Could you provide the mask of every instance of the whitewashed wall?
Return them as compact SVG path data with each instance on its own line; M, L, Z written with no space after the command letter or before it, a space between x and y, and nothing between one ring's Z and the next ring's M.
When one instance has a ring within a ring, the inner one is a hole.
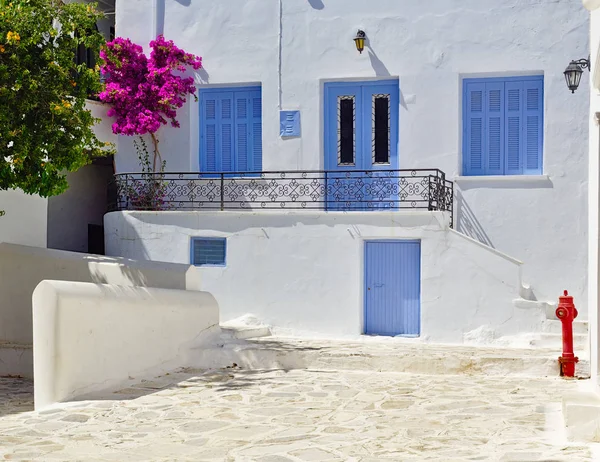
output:
M117 0L117 35L129 37L140 44L147 44L159 30L186 50L203 56L205 68L196 74L199 86L241 83L261 83L263 92L263 144L265 169L323 169L322 112L323 82L327 80L399 78L401 94L399 151L401 168L441 168L452 178L460 177L461 153L461 81L463 77L545 74L545 140L544 177L530 178L457 180L457 229L527 263L524 276L538 299L555 301L564 288L573 294L583 319L586 315L587 213L587 91L584 85L574 96L567 90L562 73L570 60L588 56L588 15L577 0L507 0L500 2L482 2L478 0L380 0L373 2L350 0L230 0L223 2L159 1L160 9L154 10L154 0ZM198 170L198 105L192 102L180 111L182 126L178 131L168 128L160 132L161 148L169 171ZM302 138L286 140L279 139L279 104L284 109L301 109ZM118 171L134 171L139 168L128 137L119 139ZM351 40L359 27L366 31L370 45L361 56ZM278 45L281 39L281 61Z
M597 57L600 50L600 2L596 0L585 0L584 5L591 11L591 28L590 54L592 61L592 77L589 81L590 95L589 142L589 308L590 353L591 373L597 385L600 385L599 373L600 369L600 324L599 320L600 300L599 282L600 274L600 251L599 247L600 231L600 128L599 124L600 108L600 62ZM589 82L582 81L582 86Z
M0 217L0 243L3 242L41 247L46 247L47 243L47 199L32 195L25 194L20 190L6 190L0 192L0 210L5 211L5 215Z
M8 374L31 377L33 372L32 353L32 295L35 288L43 279L54 279L126 286L155 287L184 290L195 290L199 288L200 279L195 268L188 265L177 265L155 262L137 262L121 258L114 258L4 243L0 243L0 376Z
M60 281L42 281L33 292L34 397L36 409L78 398L91 393L112 391L135 378L151 378L177 367L184 366L189 348L202 346L202 337L218 327L219 309L213 296L204 292L160 289Z
M190 266L188 261L185 265L179 265L131 261L131 260L55 250L8 244L0 244L0 343L4 342L22 344L31 344L32 334L31 325L31 297L35 288L42 280L51 279L98 283L106 283L123 286L142 286L186 290L196 290L198 279L195 268Z
M213 294L217 298L224 322L250 312L273 326L291 329L297 333L315 333L330 336L357 335L363 333L364 293L364 241L370 239L422 239L422 245L422 322L422 339L431 341L463 343L463 334L483 326L489 326L500 336L539 331L546 312L542 310L516 308L511 301L519 296L521 263L446 228L447 218L443 213L414 212L399 213L378 212L356 213L292 212L158 212L113 212L105 216L107 254L180 263L189 262L191 237L227 237L227 267L198 267L198 274L202 277L200 288Z

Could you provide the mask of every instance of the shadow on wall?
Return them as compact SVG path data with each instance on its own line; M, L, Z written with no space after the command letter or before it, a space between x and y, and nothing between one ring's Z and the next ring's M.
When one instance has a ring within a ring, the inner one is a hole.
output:
M323 0L308 0L311 7L314 9L320 10L324 9L324 5L322 1Z
M109 284L109 279L106 274L97 264L102 263L116 263L114 259L108 258L104 260L100 257L88 257L84 258L88 261L88 266L91 282L101 284ZM124 264L118 264L118 267L123 278L131 284L131 285L144 287L148 285L147 278L141 270Z
M386 66L377 55L375 51L371 45L368 36L364 45L368 48L368 54L370 61L372 67L374 71L376 76L381 77L390 77L391 74ZM400 106L407 110L408 108L401 89L400 90Z
M368 38L367 37L365 45L368 50L368 54L372 67L375 72L376 76L380 76L382 77L387 76L391 76L390 72L382 61L380 60L375 51L372 47Z
M203 64L203 67L197 70L196 73L197 77L198 77L201 84L208 84L209 82L209 75Z
M477 219L473 211L466 201L460 190L456 190L456 219L457 231L470 237L490 247L495 248L489 237Z
M143 240L139 234L138 229L134 226L129 226L127 223L126 240L127 244L125 252L120 246L115 249L114 245L116 240L123 237L118 231L111 227L109 218L109 223L107 223L107 217L115 214L119 214L122 212L110 212L105 215L103 220L104 230L105 256L115 258L129 258L141 262L151 261L152 259L148 252ZM122 268L125 273L130 270L125 266ZM154 217L160 222L159 213ZM127 253L128 257L123 257L123 253ZM88 263L93 264L93 260ZM134 258L131 257L133 254Z
M156 32L155 30L156 36L164 34L165 22L165 0L155 0L156 7L155 14L156 15L155 20ZM180 4L187 7L191 5L191 0L175 0Z

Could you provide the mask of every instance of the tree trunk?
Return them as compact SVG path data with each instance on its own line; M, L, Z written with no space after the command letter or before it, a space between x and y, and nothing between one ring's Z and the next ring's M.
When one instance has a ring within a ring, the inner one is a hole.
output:
M154 147L153 169L153 173L156 173L156 167L157 159L159 159L161 164L162 164L162 160L158 147L159 140L156 137L155 133L151 133L151 137Z

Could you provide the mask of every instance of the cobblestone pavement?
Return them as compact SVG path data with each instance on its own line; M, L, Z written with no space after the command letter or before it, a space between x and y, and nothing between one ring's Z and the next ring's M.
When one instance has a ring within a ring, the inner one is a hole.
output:
M560 415L557 411L562 393L576 388L577 384L556 378L491 377L472 375L421 375L398 373L336 371L244 371L237 368L210 372L188 370L166 375L115 393L112 400L85 401L39 412L32 411L32 382L19 379L0 379L0 460L89 461L201 461L205 460L278 462L293 461L426 461L594 461L588 445L564 443L555 427Z

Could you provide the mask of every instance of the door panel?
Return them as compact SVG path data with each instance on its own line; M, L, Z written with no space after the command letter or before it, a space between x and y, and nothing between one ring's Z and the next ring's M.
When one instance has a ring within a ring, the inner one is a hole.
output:
M364 139L369 141L363 145L363 169L375 171L365 177L365 194L367 209L373 209L394 208L398 206L397 202L399 193L399 180L397 172L389 172L393 169L398 169L398 127L399 89L397 84L385 84L383 85L370 85L362 88L363 100Z
M327 93L326 106L327 110L326 117L327 126L325 167L329 172L327 179L328 210L347 210L354 207L363 200L361 195L362 189L359 182L362 176L352 172L362 168L361 147L363 142L362 111L362 101L360 85L331 88Z
M383 171L398 168L398 127L399 93L398 82L389 81L385 82L331 83L325 85L325 167L329 172L327 180L327 210L362 210L394 206L393 201L397 200L399 189L397 174ZM372 170L382 170L379 174Z
M365 248L365 334L393 336L397 335L420 336L420 241L366 241Z

